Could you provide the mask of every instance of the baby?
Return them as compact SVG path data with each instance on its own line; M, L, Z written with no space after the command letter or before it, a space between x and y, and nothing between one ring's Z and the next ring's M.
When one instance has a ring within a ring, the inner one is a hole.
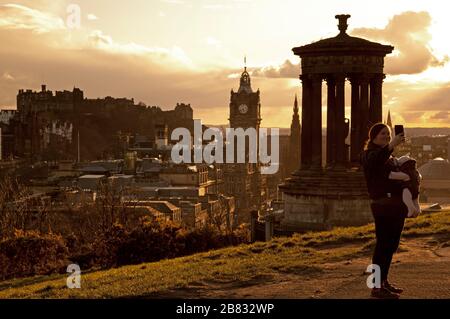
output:
M390 173L389 178L395 180L402 180L402 198L404 203L408 208L408 217L417 217L421 212L419 201L420 185L422 177L417 168L416 161L412 158L408 156L402 156L398 158L393 157L390 161L392 167L392 171Z

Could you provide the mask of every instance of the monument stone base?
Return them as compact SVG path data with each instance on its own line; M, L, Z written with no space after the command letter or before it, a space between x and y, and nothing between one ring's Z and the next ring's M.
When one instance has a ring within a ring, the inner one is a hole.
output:
M301 170L292 174L290 178L286 179L279 187L283 193L284 205L284 217L281 222L280 227L288 231L326 230L338 226L358 226L367 224L373 221L367 189L365 180L362 172L353 170L322 170L318 171L310 170Z

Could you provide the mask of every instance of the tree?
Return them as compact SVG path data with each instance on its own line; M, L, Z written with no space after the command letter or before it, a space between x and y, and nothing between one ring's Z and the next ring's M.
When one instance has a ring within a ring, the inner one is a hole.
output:
M17 178L15 178L10 175L7 175L0 177L0 240L14 235L15 230L25 230L28 221L30 216L28 208L28 203L27 199L30 195L29 190L20 183Z

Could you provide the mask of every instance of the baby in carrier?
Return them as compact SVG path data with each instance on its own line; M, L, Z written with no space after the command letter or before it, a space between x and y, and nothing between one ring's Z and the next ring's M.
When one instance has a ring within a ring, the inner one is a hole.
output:
M408 156L402 156L400 158L392 157L389 161L392 170L389 176L390 179L402 181L401 185L402 189L402 198L404 203L408 208L408 217L417 217L421 212L419 201L420 185L422 177L417 168L416 160Z

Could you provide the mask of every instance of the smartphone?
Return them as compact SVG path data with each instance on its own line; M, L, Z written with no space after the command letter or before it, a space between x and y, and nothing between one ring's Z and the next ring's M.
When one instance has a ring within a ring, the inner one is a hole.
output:
M395 125L394 131L395 129L395 135L400 135L398 134L404 133L404 129L403 125Z

